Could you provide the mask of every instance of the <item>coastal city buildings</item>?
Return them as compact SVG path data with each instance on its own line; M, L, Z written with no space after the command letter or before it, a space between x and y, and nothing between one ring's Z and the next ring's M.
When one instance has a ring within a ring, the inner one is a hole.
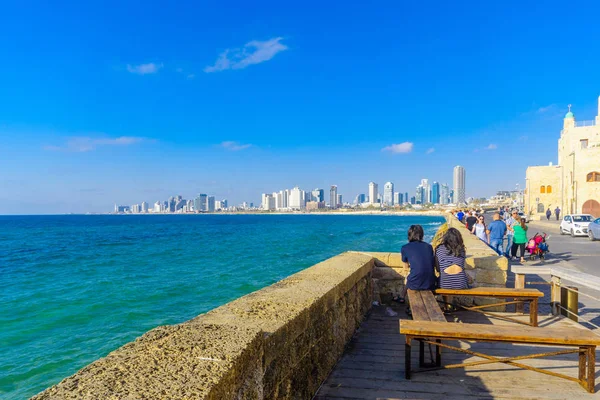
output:
M454 169L453 177L454 195L453 202L458 205L462 204L466 204L465 180L466 176L464 167L460 166L455 166Z
M563 126L558 143L558 166L551 163L546 166L529 166L526 171L526 186L524 194L524 202L526 212L541 216L549 207L553 213L557 206L562 210L562 214L571 213L587 213L600 218L600 96L598 102L598 113L594 120L586 121L576 121L575 116L570 107L563 120Z

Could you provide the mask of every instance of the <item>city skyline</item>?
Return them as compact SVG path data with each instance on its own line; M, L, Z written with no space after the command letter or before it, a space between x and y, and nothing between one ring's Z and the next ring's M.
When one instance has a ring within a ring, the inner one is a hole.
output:
M347 202L365 191L363 182L393 182L399 191L415 196L415 187L423 176L452 186L452 168L459 163L469 171L466 197L483 197L524 184L526 167L557 163L556 145L569 103L582 121L595 118L597 93L590 94L589 84L596 76L595 32L597 4L569 8L569 18L564 19L564 6L558 4L519 10L495 5L438 3L435 16L421 3L349 4L315 3L265 5L205 3L167 4L147 2L141 12L138 5L108 2L103 4L58 5L9 3L3 9L0 33L12 39L0 43L5 62L0 65L0 172L0 214L107 212L117 198L122 205L168 198L175 192L192 199L200 190L236 204L246 201L260 202L257 194L271 192L273 187L338 187L338 194Z

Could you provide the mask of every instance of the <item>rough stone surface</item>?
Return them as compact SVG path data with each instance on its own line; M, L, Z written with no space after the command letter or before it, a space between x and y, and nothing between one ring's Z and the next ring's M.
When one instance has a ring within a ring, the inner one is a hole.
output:
M158 399L162 398L197 399L310 399L336 363L348 342L371 306L373 288L372 273L374 258L368 255L350 252L339 255L289 277L273 285L238 299L182 324L155 328L133 342L127 344L34 397L40 399Z

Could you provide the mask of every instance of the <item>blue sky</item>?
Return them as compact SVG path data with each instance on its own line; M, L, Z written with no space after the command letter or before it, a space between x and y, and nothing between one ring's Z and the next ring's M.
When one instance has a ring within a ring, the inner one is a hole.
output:
M22 1L4 4L0 19L0 178L0 214L109 211L114 203L125 204L163 200L176 193L189 198L202 191L236 203L260 200L260 193L298 186L306 190L337 184L346 201L367 190L368 182L394 182L398 191L413 193L421 178L451 183L453 166L464 165L467 172L467 195L485 196L523 184L526 166L556 162L556 145L569 102L578 120L594 118L599 87L597 17L600 7L597 3L533 2L303 2L292 4L273 2L55 2Z

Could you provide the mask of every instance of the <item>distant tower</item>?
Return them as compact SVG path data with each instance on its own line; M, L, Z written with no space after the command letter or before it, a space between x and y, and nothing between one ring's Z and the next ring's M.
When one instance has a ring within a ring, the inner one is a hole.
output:
M383 203L389 206L393 206L394 204L394 186L392 182L386 182L384 186L384 188Z
M453 177L454 197L454 203L459 204L466 204L465 191L465 185L466 185L465 181L466 175L464 167L460 166L455 166L454 171Z
M575 118L573 113L571 110L572 105L570 103L568 106L569 109L567 113L564 118L563 125L563 129L566 130L570 129L575 127ZM600 113L600 104L599 106L599 115Z
M338 207L338 200L337 187L336 185L332 185L330 188L330 208L333 209L337 209Z
M369 193L368 191L369 199L369 203L373 204L374 203L378 202L378 186L376 183L372 182L370 182L369 185Z

